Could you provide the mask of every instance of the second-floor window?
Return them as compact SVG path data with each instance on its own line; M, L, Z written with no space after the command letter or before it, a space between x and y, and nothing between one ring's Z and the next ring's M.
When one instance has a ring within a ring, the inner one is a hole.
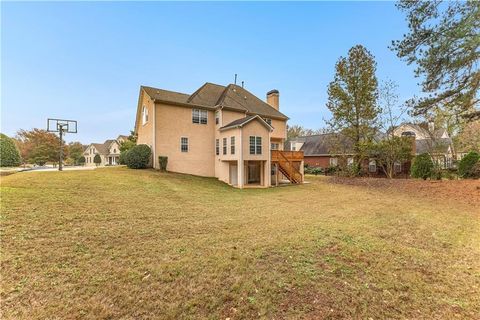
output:
M181 137L181 152L188 152L189 147L188 138L186 137Z
M192 109L192 123L201 124L207 124L208 115L208 111L207 110L197 109Z
M219 155L219 147L220 149L219 143L219 139L216 139L215 144L216 155Z
M148 121L148 109L144 106L143 105L142 116L142 124L146 124Z
M217 124L219 124L219 118L220 114L219 116L219 111L216 111L215 114L215 124L219 125Z
M235 138L233 135L231 138L231 154L234 155L235 153Z
M226 155L227 153L227 138L223 138L223 155Z
M249 139L250 144L249 148L250 154L254 154L261 155L262 153L262 137L256 136L250 136Z

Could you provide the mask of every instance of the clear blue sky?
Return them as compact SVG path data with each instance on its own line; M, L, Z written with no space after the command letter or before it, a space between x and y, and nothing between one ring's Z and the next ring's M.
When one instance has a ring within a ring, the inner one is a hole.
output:
M69 118L78 120L79 134L66 136L68 141L78 140L84 143L99 142L127 133L133 128L139 88L142 84L181 92L190 93L207 81L222 84L232 83L236 72L240 81L245 81L246 88L262 99L267 91L274 88L280 90L280 109L291 118L289 124L299 124L311 128L321 128L329 114L325 106L327 98L327 85L333 79L335 62L354 45L363 44L374 54L378 63L377 76L381 79L390 78L399 84L400 98L407 99L419 92L413 69L400 60L388 48L391 40L400 38L407 29L403 14L396 9L393 2L241 3L127 3L113 2L57 3L1 3L1 100L2 108L1 131L12 136L18 129L45 128L47 117Z

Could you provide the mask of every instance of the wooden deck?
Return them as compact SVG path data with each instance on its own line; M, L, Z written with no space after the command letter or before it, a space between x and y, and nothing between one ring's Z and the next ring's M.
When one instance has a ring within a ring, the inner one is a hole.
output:
M283 161L287 160L292 162L303 161L304 157L304 155L303 151L288 151L272 150L271 153L271 161L274 162Z

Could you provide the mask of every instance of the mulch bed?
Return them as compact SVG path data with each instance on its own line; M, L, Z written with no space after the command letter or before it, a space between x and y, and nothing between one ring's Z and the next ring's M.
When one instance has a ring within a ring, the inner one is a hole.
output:
M366 187L374 189L381 189L389 191L402 192L409 194L413 196L425 197L448 201L456 201L476 206L480 213L480 180L433 180L399 179L369 178L331 177L327 180L331 183L356 186Z

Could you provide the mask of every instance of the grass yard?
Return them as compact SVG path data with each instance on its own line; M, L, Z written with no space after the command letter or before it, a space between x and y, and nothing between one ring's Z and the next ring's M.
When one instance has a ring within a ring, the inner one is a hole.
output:
M333 183L324 177L310 177L311 184L267 189L235 190L213 179L122 168L107 168L88 171L20 173L1 178L1 306L3 319L147 319L151 318L170 319L208 318L213 319L278 319L395 318L480 319L480 209L471 203L395 190Z

